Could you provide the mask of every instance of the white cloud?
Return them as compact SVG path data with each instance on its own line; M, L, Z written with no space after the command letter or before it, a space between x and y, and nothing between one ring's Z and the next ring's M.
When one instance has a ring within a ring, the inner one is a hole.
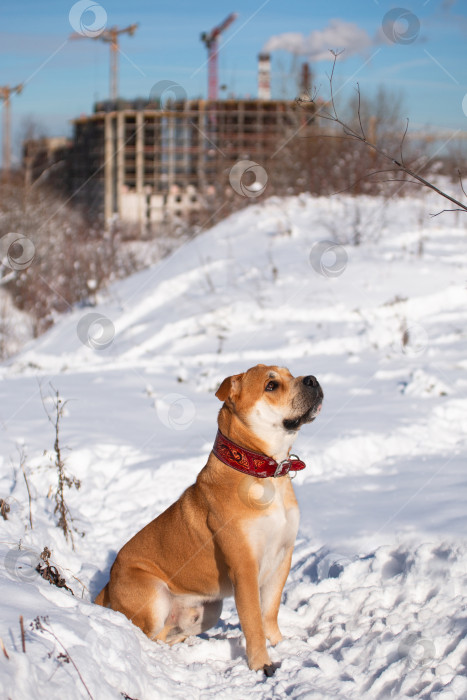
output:
M354 23L338 19L331 19L327 27L321 30L314 30L307 37L301 33L290 32L271 37L266 43L263 50L268 52L283 50L299 55L305 55L315 61L332 60L331 50L346 50L342 58L347 58L353 55L363 53L377 42L369 36L367 32Z

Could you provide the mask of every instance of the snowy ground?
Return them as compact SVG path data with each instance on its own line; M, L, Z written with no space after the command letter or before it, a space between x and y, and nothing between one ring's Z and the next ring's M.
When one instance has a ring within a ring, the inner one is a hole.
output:
M429 213L441 209L439 200L335 197L326 200L302 196L285 200L271 199L234 215L155 266L114 286L96 308L78 308L0 369L0 496L10 507L7 520L0 519L0 635L9 659L0 651L0 697L21 700L55 697L92 698L276 698L467 698L467 405L466 300L467 222L455 213L430 219ZM301 510L301 528L279 618L286 639L270 652L280 667L270 680L247 669L243 639L233 601L226 601L220 623L207 634L171 648L150 641L122 615L89 603L106 579L117 550L134 533L169 505L194 479L208 455L215 433L219 403L213 394L222 378L259 362L286 365L295 374L315 373L324 388L325 402L319 419L303 429L294 449L309 465L294 481ZM74 552L55 525L54 502L47 496L56 474L50 465L54 435L40 398L51 394L51 384L67 402L60 430L67 470L81 481L81 488L68 490L65 495L78 530ZM75 596L39 577L34 568L45 545ZM21 448L32 498L32 530L25 481L19 466ZM98 336L90 313L103 317L104 333ZM22 650L19 616L24 616L26 654ZM30 629L36 616L47 616L42 629ZM364 239L360 248L350 244L357 233ZM331 250L322 240L342 243Z

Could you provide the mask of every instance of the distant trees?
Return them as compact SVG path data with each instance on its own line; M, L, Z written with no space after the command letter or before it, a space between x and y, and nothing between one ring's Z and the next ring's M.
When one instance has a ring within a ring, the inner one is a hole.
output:
M38 185L26 186L19 173L0 185L0 289L2 293L0 301L0 357L9 354L8 349L16 349L15 336L24 337L26 329L15 327L11 320L16 308L24 314L18 315L15 322L29 325L29 334L37 336L49 327L58 313L67 312L74 304L93 298L94 293L110 281L129 273L137 266L133 256L120 244L121 232L115 228L107 232L100 223L91 224L65 199L47 187Z
M297 112L302 123L290 132L266 166L270 175L270 187L276 194L291 194L305 191L319 195L329 195L344 191L354 194L379 194L387 190L387 165L382 155L366 148L364 144L342 130L340 124L326 117L332 109L332 103L302 95L297 101ZM398 147L403 136L402 99L401 95L393 95L381 87L373 99L362 99L357 93L342 109L350 128L359 130L361 127L370 139L375 140L384 148L390 149ZM406 143L406 156L411 162L419 164L419 154ZM399 190L401 194L405 194L399 185L388 189L390 193Z

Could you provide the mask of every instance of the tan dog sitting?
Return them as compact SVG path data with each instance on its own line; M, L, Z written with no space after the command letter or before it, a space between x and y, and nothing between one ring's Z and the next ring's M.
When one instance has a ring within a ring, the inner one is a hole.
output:
M187 489L176 502L134 536L120 551L112 567L109 582L97 597L95 602L123 613L152 639L173 643L198 634L215 625L222 611L222 599L233 594L246 643L249 668L273 675L275 668L268 655L266 639L274 646L282 639L277 620L282 591L289 572L299 518L298 506L288 472L305 468L303 463L289 453L301 425L312 421L320 411L323 393L317 380L311 376L294 378L287 369L274 366L257 365L246 372L224 379L216 395L223 403L218 418L219 430L213 450L194 484Z

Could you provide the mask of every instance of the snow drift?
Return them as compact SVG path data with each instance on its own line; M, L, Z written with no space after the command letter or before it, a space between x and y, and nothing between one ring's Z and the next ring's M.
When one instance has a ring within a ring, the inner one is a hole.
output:
M322 198L271 199L235 214L156 265L112 287L95 308L77 308L0 369L0 496L10 509L1 520L0 567L0 680L1 696L18 700L64 695L68 698L231 698L287 696L294 698L467 698L467 435L465 290L466 227L463 219L428 218L435 205L429 199ZM105 582L117 550L128 538L170 504L194 480L213 444L219 404L213 393L224 377L260 362L287 365L294 374L316 374L327 396L320 418L305 428L293 448L309 466L294 479L301 510L301 528L279 618L286 639L270 652L280 667L271 680L247 670L241 631L233 600L226 602L220 623L206 634L171 647L151 642L121 614L92 605L91 598ZM74 551L55 524L54 503L47 495L56 478L50 461L55 436L41 403L53 386L66 401L60 437L67 470L81 481L81 489L67 489L65 495L76 527ZM35 569L44 546L75 595L42 579ZM24 468L31 494L31 529L25 480L19 466L19 450L25 455ZM356 224L363 242L352 247ZM23 615L25 654L18 621Z

